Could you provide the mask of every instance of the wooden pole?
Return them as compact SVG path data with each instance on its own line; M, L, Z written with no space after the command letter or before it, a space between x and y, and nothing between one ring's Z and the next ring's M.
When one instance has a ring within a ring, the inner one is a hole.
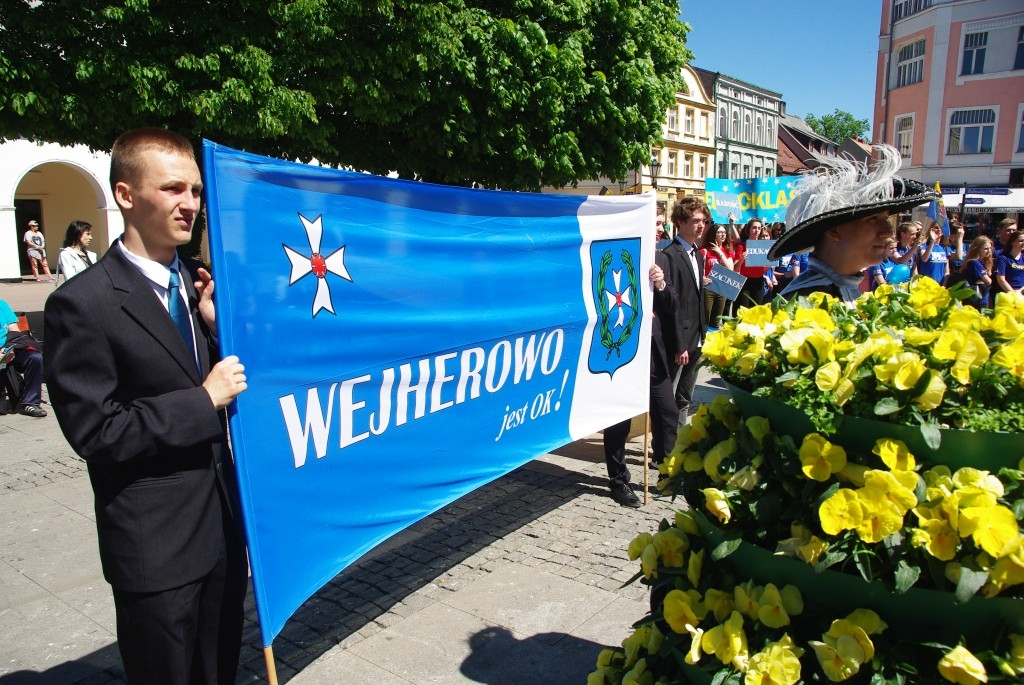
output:
M272 645L264 648L264 654L268 680L269 685L278 685L278 679L277 677L273 654Z
M646 506L648 502L649 472L649 459L650 427L650 413L645 413L644 438L644 496L643 502Z

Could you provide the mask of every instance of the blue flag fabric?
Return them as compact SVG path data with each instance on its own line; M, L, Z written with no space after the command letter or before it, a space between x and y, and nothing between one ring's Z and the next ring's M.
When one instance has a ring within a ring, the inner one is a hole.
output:
M375 545L446 504L554 448L646 411L651 324L651 289L647 274L654 256L655 195L596 197L504 192L446 187L273 160L203 141L210 246L215 269L217 322L222 355L237 354L245 366L249 387L230 408L230 429L263 642L268 647L293 611L335 575Z
M771 223L784 221L789 201L792 197L801 178L792 177L770 177L739 179L729 179L707 178L705 182L705 200L709 208L713 220L717 223L728 223L730 213L737 224L743 224L754 218Z

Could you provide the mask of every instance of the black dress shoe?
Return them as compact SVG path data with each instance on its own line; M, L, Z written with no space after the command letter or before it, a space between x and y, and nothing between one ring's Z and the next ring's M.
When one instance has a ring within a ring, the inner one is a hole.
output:
M37 418L46 417L47 412L37 405L32 405L26 404L20 406L19 413L28 416Z
M642 505L640 501L629 484L617 485L611 487L611 495L614 501L623 506L634 508L638 508Z

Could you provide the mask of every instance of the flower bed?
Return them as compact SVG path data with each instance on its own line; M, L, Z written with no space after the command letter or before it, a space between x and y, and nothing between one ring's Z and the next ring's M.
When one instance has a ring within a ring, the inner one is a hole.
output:
M641 562L637 579L652 587L652 610L621 648L604 652L588 684L703 682L758 684L812 682L898 683L1015 681L1024 676L1024 544L1019 522L1024 512L1024 462L995 474L968 468L956 470L919 463L901 442L882 439L871 453L850 453L814 432L799 442L774 432L765 417L744 417L725 396L701 407L661 467L660 491L685 497L695 510L677 512L673 521L663 521L658 532L641 534L630 544L629 555Z
M1021 682L1024 677L1024 442L1019 434L1024 421L1024 297L1000 295L993 312L961 308L962 291L947 291L928 279L915 279L906 291L883 287L849 308L824 295L747 309L708 338L703 354L734 389L737 403L724 396L700 408L660 468L659 491L689 504L653 533L642 533L630 544L629 555L641 564L635 580L651 586L651 611L619 649L605 650L587 684L712 683L716 685L791 685L804 681L884 684Z

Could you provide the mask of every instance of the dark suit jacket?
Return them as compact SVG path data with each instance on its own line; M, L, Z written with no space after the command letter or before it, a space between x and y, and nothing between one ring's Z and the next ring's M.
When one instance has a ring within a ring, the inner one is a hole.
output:
M666 326L663 332L668 355L672 358L684 351L695 352L701 348L706 331L704 324L705 318L702 291L697 287L691 262L683 247L676 239L662 252L667 257L669 266L666 272L667 287L672 288L676 294L677 304L676 311L670 326ZM696 277L703 281L704 264L703 257L698 249L696 256L699 272Z
M134 592L153 592L179 586L209 573L223 548L233 486L228 473L223 415L215 409L201 382L216 359L208 331L198 315L192 277L185 275L202 374L151 284L114 245L99 263L68 282L49 297L45 309L46 358L45 373L52 404L63 433L77 454L87 461L94 494L101 562L106 580L117 589Z
M653 299L654 317L652 328L651 380L656 381L672 376L674 365L671 357L667 354L664 331L674 328L674 318L678 304L675 290L669 286L667 279L669 264L667 256L657 251L655 255L655 263L662 269L666 276L666 287L661 291L655 290Z

